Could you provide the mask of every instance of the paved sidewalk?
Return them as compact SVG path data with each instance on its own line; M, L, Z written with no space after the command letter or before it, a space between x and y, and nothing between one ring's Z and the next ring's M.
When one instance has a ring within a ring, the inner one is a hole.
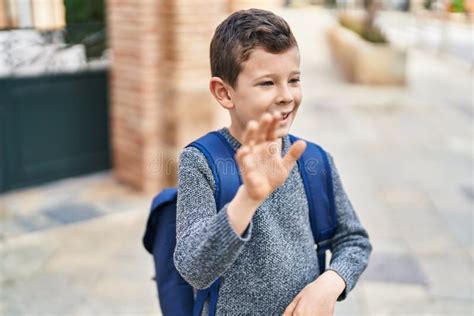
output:
M473 74L458 64L417 50L409 51L409 85L405 88L380 88L345 84L331 61L324 38L324 30L334 22L328 12L315 8L281 10L293 28L301 48L304 98L293 132L321 144L332 153L346 189L362 222L368 230L375 249L369 267L356 288L345 301L337 304L335 315L365 316L394 315L472 315L474 310L473 231L474 177L473 160ZM115 182L108 171L5 194L0 197L0 288L0 315L160 315L154 285L150 279L153 274L151 258L140 245L151 197L138 194Z
M46 185L4 195L0 204L2 241L0 252L1 263L0 278L0 315L159 315L154 284L151 280L153 273L152 259L141 246L141 239L151 197L138 194L114 181L109 172L73 179L69 179Z

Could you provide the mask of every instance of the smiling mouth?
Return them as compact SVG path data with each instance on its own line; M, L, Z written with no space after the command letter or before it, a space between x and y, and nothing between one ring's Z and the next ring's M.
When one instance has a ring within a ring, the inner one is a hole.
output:
M283 112L281 113L282 117L282 120L284 120L288 118L289 116L293 111L289 111L291 112Z

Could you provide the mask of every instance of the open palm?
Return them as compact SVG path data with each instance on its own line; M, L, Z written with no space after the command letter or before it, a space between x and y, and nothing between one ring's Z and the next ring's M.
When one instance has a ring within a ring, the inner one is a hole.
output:
M281 158L281 149L277 142L276 129L281 117L279 113L270 114L266 113L257 121L250 121L247 125L243 135L242 145L236 153L236 159L240 169L244 185L246 188L250 197L255 200L263 200L277 188L285 182L296 162L304 152L306 145L305 141L299 140L292 145L285 156Z

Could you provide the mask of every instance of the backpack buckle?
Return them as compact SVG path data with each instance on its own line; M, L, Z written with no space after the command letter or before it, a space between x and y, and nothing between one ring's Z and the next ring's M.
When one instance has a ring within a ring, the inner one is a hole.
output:
M316 243L318 252L326 251L327 250L331 247L330 246L331 239L327 239Z

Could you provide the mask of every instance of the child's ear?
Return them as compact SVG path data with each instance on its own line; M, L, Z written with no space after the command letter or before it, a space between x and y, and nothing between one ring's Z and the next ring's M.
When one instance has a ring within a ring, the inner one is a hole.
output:
M234 106L233 101L232 103L231 95L229 90L230 88L221 78L217 77L212 77L210 80L209 87L210 91L219 104L220 104L226 109L232 109Z

